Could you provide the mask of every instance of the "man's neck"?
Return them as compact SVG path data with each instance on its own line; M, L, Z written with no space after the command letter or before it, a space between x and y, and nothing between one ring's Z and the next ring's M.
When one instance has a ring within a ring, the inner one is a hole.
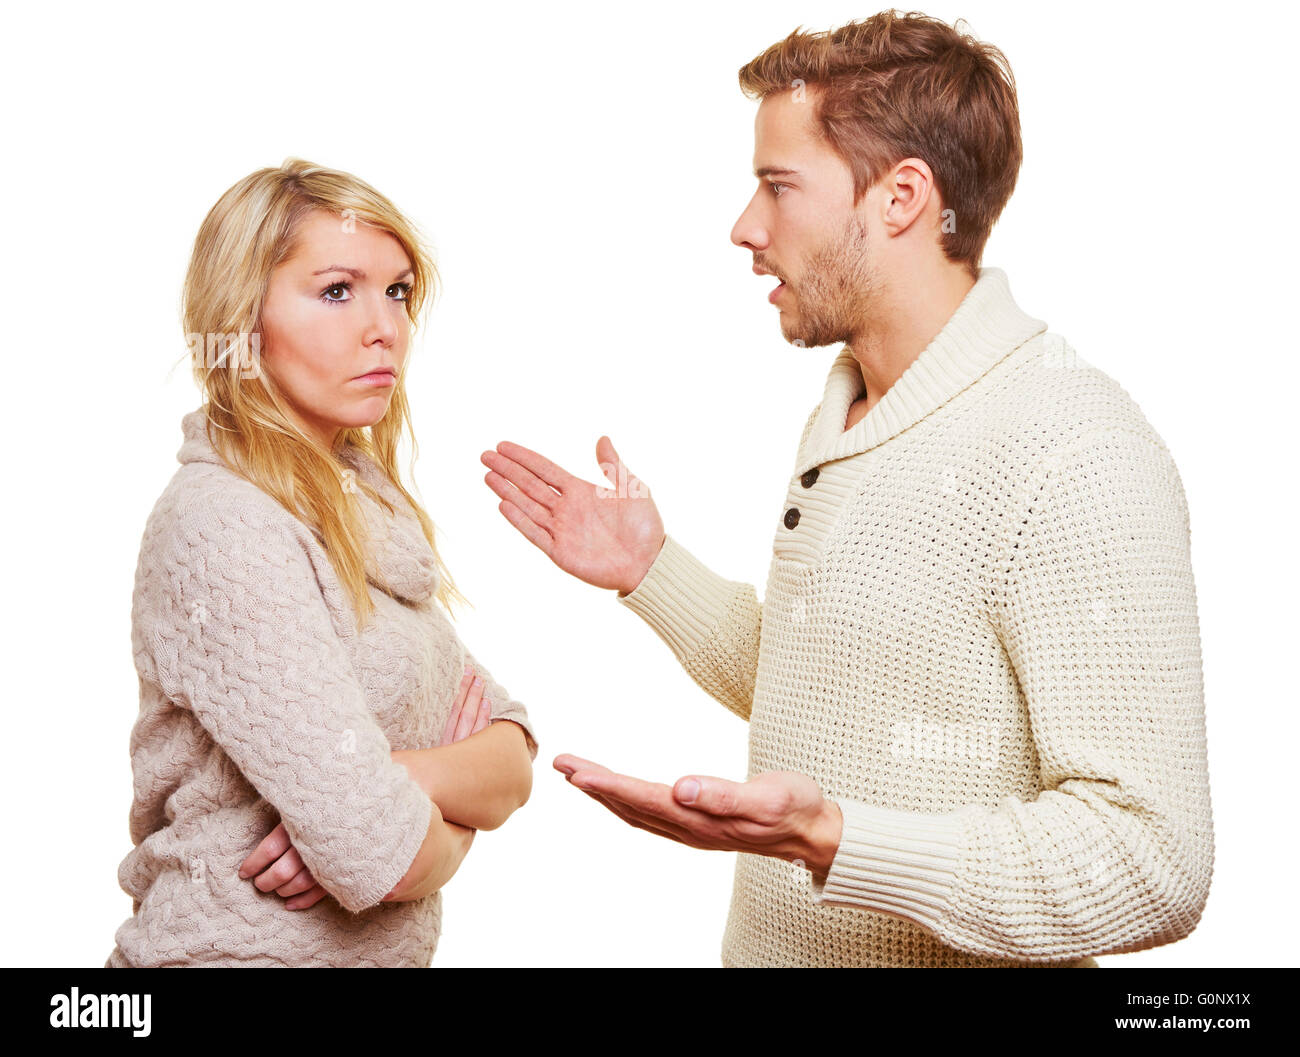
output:
M974 285L975 281L964 266L943 265L923 278L911 277L893 279L883 288L870 320L851 336L848 343L862 373L867 395L855 406L858 420L877 403L940 332ZM855 425L851 411L848 426Z

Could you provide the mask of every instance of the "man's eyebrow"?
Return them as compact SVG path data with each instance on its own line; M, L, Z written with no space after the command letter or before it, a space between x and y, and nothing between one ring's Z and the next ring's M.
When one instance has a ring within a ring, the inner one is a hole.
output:
M358 280L365 280L366 274L363 270L334 265L313 272L312 275L319 275L334 272L342 272L349 275ZM399 279L409 275L413 275L413 271L410 267L401 272L394 278Z
M755 177L760 178L764 178L770 176L795 176L799 175L798 171L790 169L773 166L764 166L754 170Z

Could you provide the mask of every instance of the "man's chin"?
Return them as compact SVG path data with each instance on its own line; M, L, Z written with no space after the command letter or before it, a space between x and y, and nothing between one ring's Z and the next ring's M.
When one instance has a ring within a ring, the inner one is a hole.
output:
M791 345L802 348L811 348L822 347L836 343L836 339L831 339L816 335L810 335L807 331L796 328L787 327L783 325L782 332L784 339Z

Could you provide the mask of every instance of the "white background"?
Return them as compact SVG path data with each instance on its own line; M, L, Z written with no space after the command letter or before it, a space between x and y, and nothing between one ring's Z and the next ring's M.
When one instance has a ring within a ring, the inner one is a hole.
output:
M483 834L445 893L445 929L433 965L718 965L735 857L692 850L629 828L564 781L549 761L567 751L667 783L688 772L744 777L746 726L692 684L654 633L612 597L564 575L501 516L478 455L503 439L523 443L592 481L602 432L653 490L669 531L722 575L762 585L797 439L837 350L786 345L749 255L727 237L752 192L753 104L738 91L736 69L799 25L821 30L873 12L860 4L747 2L608 5L34 5L7 16L0 73L4 95L4 289L8 297L4 667L7 726L4 964L102 966L131 902L117 885L132 792L128 742L139 694L130 651L130 595L143 521L176 467L181 415L198 405L178 316L179 289L198 224L222 191L251 171L294 155L356 173L394 200L432 240L445 285L415 346L410 392L420 450L415 477L455 577L477 607L459 621L461 637L533 716L542 741L532 801L501 830ZM1018 80L1026 161L983 262L1006 270L1015 299L1131 392L1174 453L1188 492L1202 633L1216 849L1214 885L1201 925L1185 942L1101 961L1108 966L1281 964L1294 961L1295 581L1294 63L1297 17L1281 5L930 3L924 9L1002 47Z

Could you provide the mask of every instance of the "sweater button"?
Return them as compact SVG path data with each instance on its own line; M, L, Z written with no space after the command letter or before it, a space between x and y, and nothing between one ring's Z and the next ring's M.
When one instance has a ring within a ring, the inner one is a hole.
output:
M784 515L784 524L789 529L794 529L798 524L800 517L799 509L791 507Z
M804 488L811 488L817 480L819 475L819 469L815 467L802 474L801 483Z

